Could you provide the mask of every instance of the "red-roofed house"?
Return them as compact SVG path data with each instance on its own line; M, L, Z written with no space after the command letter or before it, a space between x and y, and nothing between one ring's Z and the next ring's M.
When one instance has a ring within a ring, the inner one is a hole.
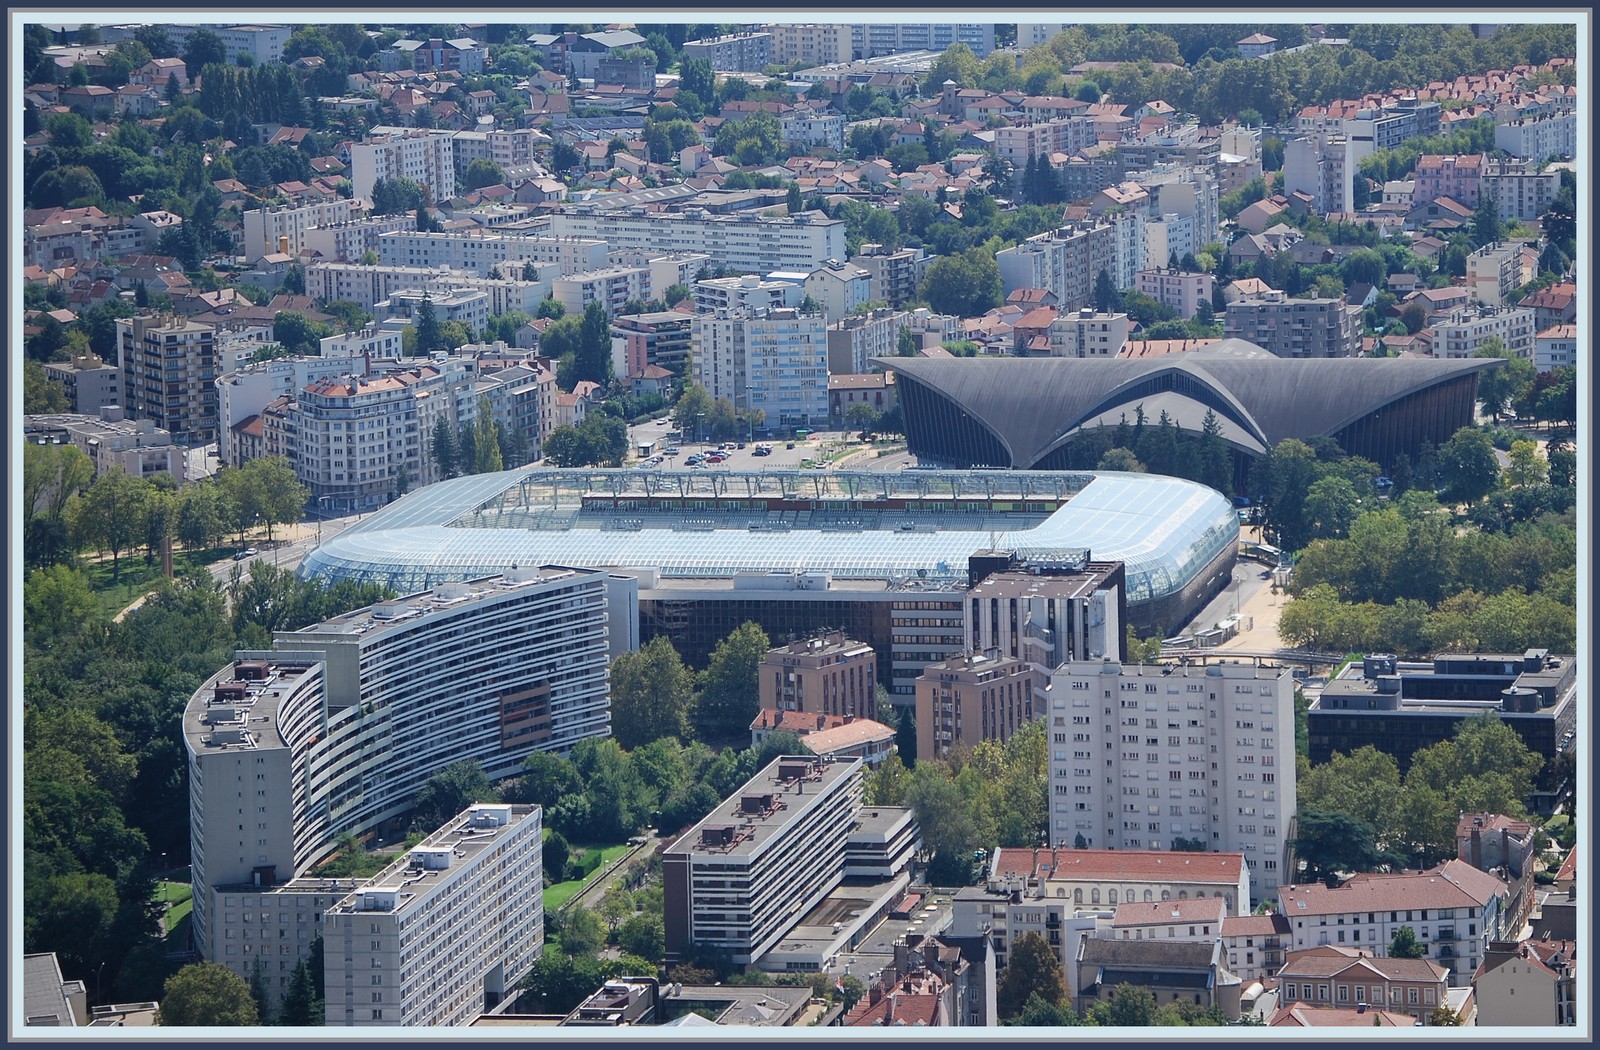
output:
M1298 1002L1347 1009L1365 1005L1408 1014L1426 1024L1434 1009L1445 1002L1448 969L1423 959L1376 958L1366 951L1330 946L1291 953L1277 975L1280 1003Z
M1428 958L1450 969L1452 986L1464 986L1481 962L1489 942L1503 936L1508 892L1505 882L1454 859L1426 872L1401 874L1358 874L1335 889L1322 884L1286 885L1279 887L1279 909L1291 923L1293 949L1346 945L1365 950L1384 951L1402 925L1410 927L1428 951Z
M1300 1001L1280 1006L1268 1021L1268 1026L1279 1027L1415 1027L1416 1019L1407 1014L1362 1008L1344 1009L1314 1006Z

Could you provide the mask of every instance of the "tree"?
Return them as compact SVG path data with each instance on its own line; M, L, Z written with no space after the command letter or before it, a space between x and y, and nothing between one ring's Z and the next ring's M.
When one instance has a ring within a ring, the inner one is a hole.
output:
M1389 958L1406 959L1426 959L1427 951L1426 946L1418 941L1415 930L1410 925L1403 925L1396 930L1388 947L1387 954Z
M416 795L412 824L420 830L431 832L473 803L498 801L498 796L478 762L473 759L464 759L451 764L428 779Z
M543 844L542 851L543 872L550 882L555 883L565 881L570 861L571 849L569 842L560 831L552 830Z
M479 474L497 472L504 468L498 435L500 427L494 418L491 405L486 395L479 398L477 418L474 422L474 447L475 457L473 473Z
M1103 1025L1118 1027L1150 1027L1156 1023L1157 1006L1154 994L1147 989L1124 983L1114 989L1110 998L1095 1004L1092 1015Z
M1440 1004L1430 1013L1428 1024L1433 1027L1454 1027L1462 1025L1459 1015L1446 1004Z
M1486 340L1472 356L1482 358L1500 358L1504 363L1478 373L1477 394L1483 411L1499 422L1508 405L1518 399L1535 379L1535 368L1533 363L1506 349L1499 340Z
M79 542L112 553L113 581L120 580L120 553L137 543L143 537L143 508L149 496L151 483L114 469L102 473L90 487L67 503L65 516L70 532Z
M485 187L501 184L505 182L505 173L498 164L485 158L476 158L469 162L464 173L461 188L462 192L468 192Z
M637 914L623 922L617 932L617 942L622 951L652 961L659 961L664 953L664 927L662 918L655 915Z
M597 301L591 301L585 308L581 321L579 343L574 356L574 376L577 381L592 381L604 386L610 383L614 375L611 356L610 320L604 305Z
M193 84L207 65L222 64L227 61L226 47L221 38L214 32L208 29L200 28L191 32L185 42L183 56L189 83Z
M563 952L570 956L586 956L594 954L605 943L606 935L600 919L591 911L585 908L575 908L563 913L560 931L560 943Z
M979 315L1000 304L1002 284L998 266L992 253L982 248L971 248L956 256L943 256L934 260L926 271L921 288L921 296L936 312L964 317Z
M1327 476L1313 483L1306 492L1305 513L1314 538L1344 538L1360 512L1360 501L1355 488L1348 479L1338 476Z
M287 988L279 1004L278 1021L283 1026L319 1026L324 1024L325 1016L321 999L317 993L307 959L299 959L291 973Z
M1000 1018L1007 1019L1018 1016L1032 997L1036 996L1053 1006L1060 1004L1066 993L1060 963L1056 953L1040 934L1030 931L1016 938L996 988L996 1009Z
M1094 469L1102 471L1146 472L1146 468L1131 449L1114 447L1107 450L1101 457Z
M1548 477L1548 469L1540 460L1536 441L1523 439L1513 441L1509 454L1509 462L1505 474L1505 483L1511 487L1523 487L1535 485Z
M1495 194L1480 194L1480 202L1474 211L1471 229L1471 245L1475 249L1499 242L1505 236L1505 228L1500 216Z
M1471 427L1462 427L1439 450L1439 460L1446 498L1456 502L1475 502L1492 491L1499 479L1500 469L1490 438L1481 430Z
M416 333L416 353L420 355L439 349L446 349L444 336L437 312L431 301L431 296L425 293L417 307L413 319L413 327Z
M165 983L164 993L156 1012L156 1024L162 1026L253 1026L259 1022L259 1014L248 982L221 964L207 962L184 966Z
M746 621L718 644L700 678L701 690L696 712L702 735L709 737L732 736L746 732L759 707L758 686L759 667L770 646L768 635L758 624Z
M239 468L225 468L216 477L227 491L241 531L252 524L266 524L270 543L275 525L299 522L303 518L309 493L298 481L288 460L279 456L254 458Z
M659 635L635 653L622 654L611 664L611 690L613 738L625 748L638 747L663 737L691 738L690 717L694 705L693 674L684 664L668 638Z
M1371 823L1348 814L1308 810L1302 807L1297 820L1298 834L1291 842L1296 854L1306 865L1308 879L1329 879L1342 871L1364 872L1376 869L1386 860L1375 844L1375 831Z

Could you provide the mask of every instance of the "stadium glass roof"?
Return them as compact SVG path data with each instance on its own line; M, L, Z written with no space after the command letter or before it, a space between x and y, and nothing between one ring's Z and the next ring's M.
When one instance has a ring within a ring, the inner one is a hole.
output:
M748 472L523 469L455 479L418 489L320 545L301 563L301 576L381 582L403 593L439 583L499 573L514 564L559 564L597 568L656 568L663 577L724 578L739 572L819 570L840 579L943 580L964 587L968 555L989 547L1087 548L1096 559L1125 562L1129 602L1158 598L1181 588L1237 535L1237 517L1229 500L1213 489L1180 479L1147 474L983 471L909 471L902 474L786 471ZM917 511L836 509L853 495L869 499L904 494L984 496L1001 506L955 510L956 501ZM626 501L647 494L721 495L724 504L708 510L634 511ZM804 511L772 511L727 505L741 497L782 495L815 501ZM580 509L580 495L618 498L618 508ZM1020 504L1030 499L1048 506L1068 500L1050 513L1029 512Z

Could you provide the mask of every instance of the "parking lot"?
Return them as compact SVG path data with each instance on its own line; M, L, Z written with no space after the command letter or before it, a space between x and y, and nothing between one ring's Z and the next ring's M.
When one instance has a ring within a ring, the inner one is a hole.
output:
M769 469L803 469L807 461L814 462L831 453L842 451L857 436L855 432L814 432L805 439L759 438L754 442L745 439L743 448L739 447L740 442L684 441L668 420L630 427L630 451L624 466L669 470L690 469L745 471ZM640 445L651 442L651 455L640 457ZM758 454L758 445L770 446L770 455Z

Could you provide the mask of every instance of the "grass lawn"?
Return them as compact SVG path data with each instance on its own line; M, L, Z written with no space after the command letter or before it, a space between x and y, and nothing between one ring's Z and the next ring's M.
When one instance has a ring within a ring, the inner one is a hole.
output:
M121 554L119 579L113 584L112 562L108 559L86 563L86 573L103 613L108 617L114 616L142 595L154 589L161 577L159 557L154 564L146 564L142 548ZM200 551L175 552L173 556L174 577L181 577L231 555L233 548L223 547Z
M600 848L601 862L590 875L583 879L566 881L553 884L544 890L543 900L545 909L550 911L559 909L577 893L593 884L605 867L626 853L631 847L625 843ZM592 851L590 847L585 853Z

